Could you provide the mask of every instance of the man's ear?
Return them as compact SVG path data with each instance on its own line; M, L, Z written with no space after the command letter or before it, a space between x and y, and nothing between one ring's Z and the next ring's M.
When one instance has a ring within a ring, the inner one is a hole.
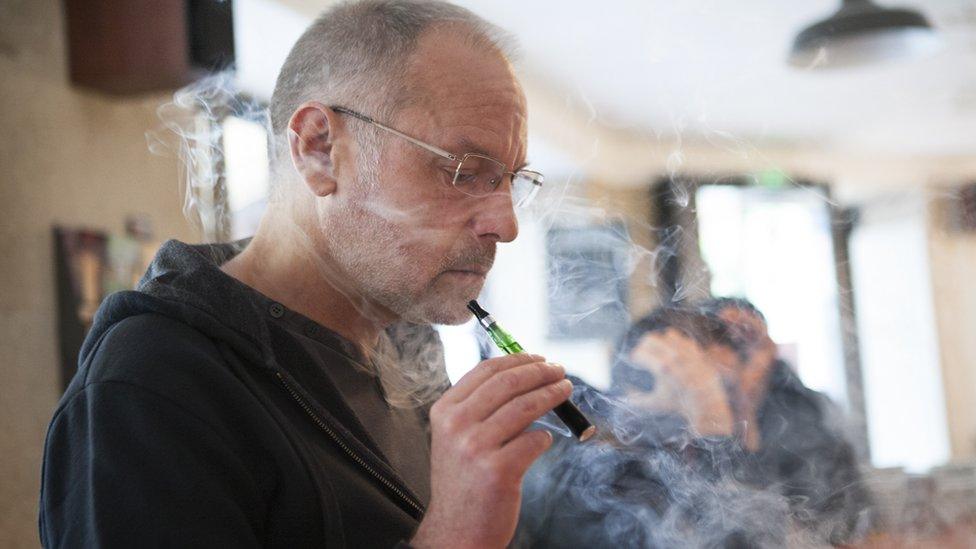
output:
M293 113L288 125L288 132L291 155L294 166L310 190L317 196L323 197L334 193L337 186L336 163L334 143L340 122L337 114L323 104L316 102L305 102Z

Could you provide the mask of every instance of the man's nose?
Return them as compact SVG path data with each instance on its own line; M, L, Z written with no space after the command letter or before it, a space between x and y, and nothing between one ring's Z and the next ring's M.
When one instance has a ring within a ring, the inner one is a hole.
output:
M511 193L507 192L496 192L480 198L477 212L474 218L474 230L479 238L485 237L500 242L511 242L517 237L519 228Z

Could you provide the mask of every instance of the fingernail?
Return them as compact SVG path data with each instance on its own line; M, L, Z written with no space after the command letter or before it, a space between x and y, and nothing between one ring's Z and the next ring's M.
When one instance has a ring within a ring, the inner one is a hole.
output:
M543 356L535 354L528 354L529 358L534 360L535 361L545 361L545 359Z
M564 379L559 382L560 388L568 391L572 391L573 386L572 382L568 379Z
M549 366L560 373L564 375L566 371L564 366L558 363L549 363Z

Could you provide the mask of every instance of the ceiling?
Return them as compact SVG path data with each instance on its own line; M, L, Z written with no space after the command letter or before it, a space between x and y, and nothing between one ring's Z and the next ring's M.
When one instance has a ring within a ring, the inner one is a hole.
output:
M976 153L976 3L971 0L930 0L926 2L878 2L884 5L906 5L920 10L932 20L946 44L938 54L924 59L862 68L820 72L791 69L784 61L794 35L803 27L830 14L839 4L839 0L750 0L741 3L724 0L654 0L602 2L575 0L456 0L460 3L518 36L522 54L518 69L534 82L546 88L546 97L578 105L582 116L611 128L660 137L712 140L746 140L754 144L814 146L829 150L930 155L970 155ZM275 4L306 20L331 2L308 0L236 0L241 5ZM276 42L291 42L300 30L275 32ZM268 17L261 16L262 48L268 49ZM247 41L248 29L239 25L239 42ZM253 79L271 83L275 77L264 75ZM263 63L274 68L274 60Z

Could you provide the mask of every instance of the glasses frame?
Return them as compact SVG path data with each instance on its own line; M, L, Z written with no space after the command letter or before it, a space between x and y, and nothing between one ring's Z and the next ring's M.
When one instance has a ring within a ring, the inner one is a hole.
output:
M348 115L402 138L417 146L446 159L457 162L451 185L456 190L468 196L486 196L491 193L481 194L472 194L461 189L457 184L464 161L471 157L480 158L494 162L503 168L502 179L508 174L513 182L517 176L525 179L533 185L525 196L520 198L514 206L523 207L530 203L543 185L544 177L541 173L531 170L522 169L515 172L507 171L504 163L492 157L478 153L467 153L460 157L446 150L413 137L377 121L366 115L341 106L329 106L334 112ZM496 185L493 189L498 189Z

